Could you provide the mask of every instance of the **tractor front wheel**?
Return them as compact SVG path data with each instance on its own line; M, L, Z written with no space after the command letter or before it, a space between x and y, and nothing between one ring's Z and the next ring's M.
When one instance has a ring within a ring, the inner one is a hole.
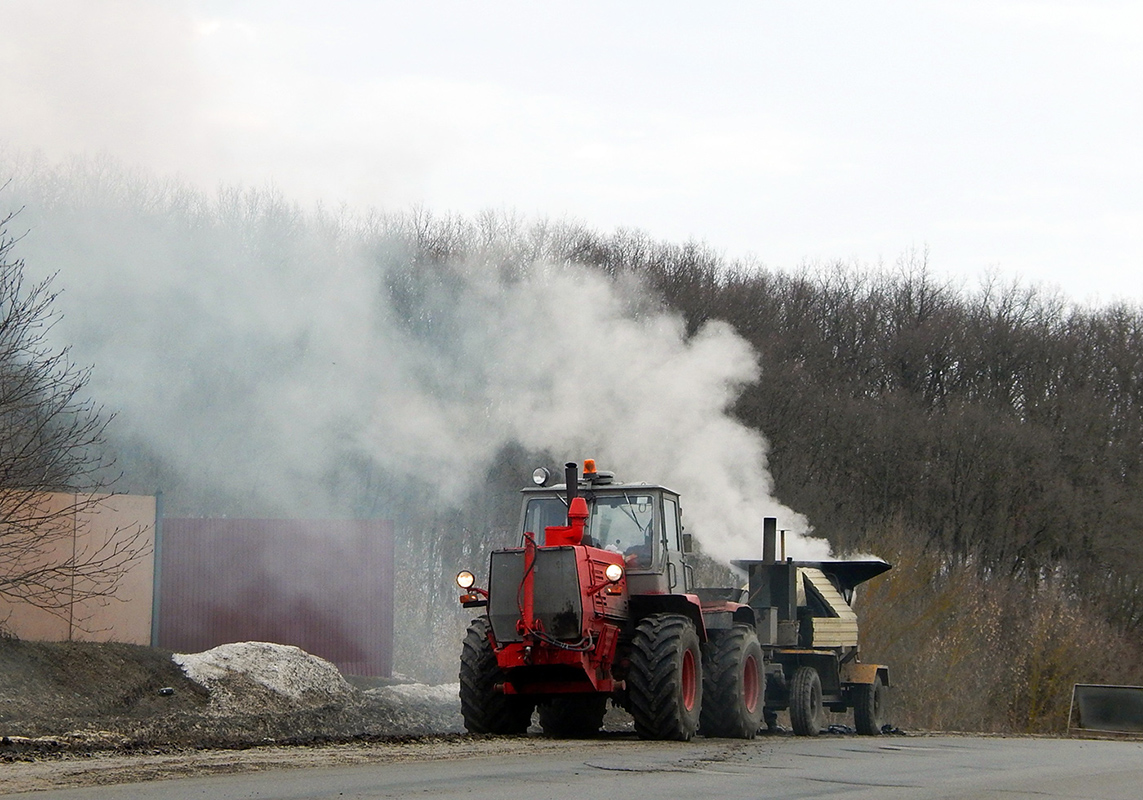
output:
M629 695L628 702L637 734L644 739L688 741L697 732L702 704L702 660L698 636L693 621L682 615L661 613L649 616L638 623L632 643L629 671L626 680Z
M545 735L561 738L590 738L597 735L601 727L606 711L607 694L570 694L556 697L539 705L539 719Z
M821 681L816 669L803 665L796 668L791 682L789 708L791 722L795 734L805 736L817 736L821 730L824 718L824 710Z
M884 724L887 707L886 690L879 675L872 684L864 684L853 686L851 690L853 701L855 727L858 733L864 735L879 735Z
M534 703L520 696L504 694L496 690L497 684L503 682L505 677L496 660L489 634L489 624L486 618L477 618L470 624L463 643L459 676L461 709L466 729L471 733L508 734L524 734L530 725Z
M700 728L704 736L749 739L754 738L760 726L764 705L764 684L765 678L762 652L754 629L744 625L737 625L728 630L713 632L704 650L703 671L703 699Z

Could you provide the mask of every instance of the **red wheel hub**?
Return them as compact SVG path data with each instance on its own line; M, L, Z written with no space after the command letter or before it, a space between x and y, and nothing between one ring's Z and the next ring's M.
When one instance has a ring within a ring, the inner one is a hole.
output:
M694 653L688 648L683 654L681 682L682 698L684 708L688 711L692 711L695 706L697 690L697 674Z
M752 714L756 711L759 700L760 679L758 663L755 658L751 657L745 660L743 675L743 688L745 705L748 712Z

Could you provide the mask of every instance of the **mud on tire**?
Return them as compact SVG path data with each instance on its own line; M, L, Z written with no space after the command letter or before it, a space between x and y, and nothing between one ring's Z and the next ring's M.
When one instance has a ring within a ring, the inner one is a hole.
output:
M854 714L855 728L860 735L879 735L886 721L887 703L886 690L879 675L872 684L865 684L853 686L851 690Z
M702 702L702 660L698 636L693 623L685 616L674 614L654 614L640 621L633 637L629 670L626 680L628 691L628 707L634 719L636 732L642 739L674 740L687 741L697 732Z
M523 697L498 693L495 688L505 677L496 660L489 637L489 623L484 617L472 620L463 642L459 675L461 708L466 729L471 733L510 734L524 734L530 725L534 704Z
M597 735L601 727L606 711L607 696L600 694L570 694L553 698L539 705L539 719L545 735L562 738L589 738Z
M795 670L791 683L789 705L789 711L794 734L805 736L816 736L820 733L824 719L824 711L821 682L817 671L812 667L802 665Z
M700 731L704 736L749 739L754 738L760 726L763 713L765 676L762 652L755 631L750 626L736 625L729 630L713 632L703 651L703 694L700 721Z

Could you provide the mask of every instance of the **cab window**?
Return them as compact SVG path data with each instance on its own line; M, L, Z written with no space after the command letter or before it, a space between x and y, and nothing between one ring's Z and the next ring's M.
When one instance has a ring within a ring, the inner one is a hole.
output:
M563 526L567 524L567 507L561 498L555 497L529 499L527 504L524 522L524 532L532 533L538 544L543 544L546 527Z
M678 505L675 499L667 497L663 499L664 507L664 511L663 522L666 542L669 549L678 551L682 550L678 512Z
M622 554L628 566L636 568L648 568L653 564L656 538L656 532L653 497L646 494L625 494L609 496L596 496L591 516L591 534L603 548Z

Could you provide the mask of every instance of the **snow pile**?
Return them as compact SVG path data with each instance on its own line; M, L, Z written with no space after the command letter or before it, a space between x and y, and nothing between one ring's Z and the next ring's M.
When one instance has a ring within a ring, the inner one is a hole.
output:
M379 716L384 716L392 729L412 733L429 733L462 732L464 728L459 699L459 684L429 685L418 683L384 685L364 691L365 706Z
M172 655L187 677L210 692L209 717L226 719L231 727L238 723L249 736L253 730L262 737L437 734L463 731L458 683L434 686L417 683L392 684L361 692L345 680L334 665L297 647L259 642L248 642L222 645L202 653Z
M245 707L254 712L268 705L315 706L355 701L359 695L332 663L312 655L295 646L261 642L245 642L222 645L198 654L175 654L171 657L182 669L189 679L210 691L212 706L224 706L229 710L241 710Z
M381 697L397 701L405 701L435 705L455 705L459 708L459 683L455 683L439 685L429 685L417 683L397 684L368 690L366 694L376 697Z

